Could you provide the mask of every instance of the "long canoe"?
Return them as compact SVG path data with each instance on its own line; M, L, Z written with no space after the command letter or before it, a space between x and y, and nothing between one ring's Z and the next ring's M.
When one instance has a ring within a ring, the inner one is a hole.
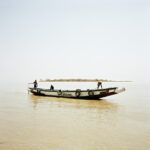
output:
M85 99L98 99L108 96L117 94L122 92L125 91L125 88L120 89L116 87L112 87L110 88L96 89L80 90L81 89L73 90L54 90L39 88L29 88L29 91L35 95L41 96L58 97L68 98Z

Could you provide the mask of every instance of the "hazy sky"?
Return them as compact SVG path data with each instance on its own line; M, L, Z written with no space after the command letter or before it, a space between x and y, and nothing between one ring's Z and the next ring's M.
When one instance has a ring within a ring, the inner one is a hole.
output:
M0 0L0 71L0 81L29 82L35 79L46 78L98 78L120 80L128 80L145 81L149 80L150 72L150 59L149 61L150 53L150 2L145 0Z

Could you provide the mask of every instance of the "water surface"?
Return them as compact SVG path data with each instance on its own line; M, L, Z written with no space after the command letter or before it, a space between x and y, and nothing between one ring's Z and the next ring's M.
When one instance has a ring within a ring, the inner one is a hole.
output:
M75 150L145 150L150 150L150 95L149 86L147 85L138 86L134 84L127 85L127 91L118 95L108 97L100 101L96 100L91 101L87 100L79 100L59 98L42 97L29 94L24 90L4 90L0 94L0 150Z

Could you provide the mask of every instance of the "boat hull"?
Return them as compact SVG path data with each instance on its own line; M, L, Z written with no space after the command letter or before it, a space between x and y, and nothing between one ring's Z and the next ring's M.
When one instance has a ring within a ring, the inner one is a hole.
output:
M59 97L67 98L84 99L98 99L108 96L114 95L124 91L126 90L124 88L120 89L116 88L118 87L114 87L112 88L98 89L82 90L76 89L78 90L53 90L38 88L29 88L29 90L32 94L40 96Z

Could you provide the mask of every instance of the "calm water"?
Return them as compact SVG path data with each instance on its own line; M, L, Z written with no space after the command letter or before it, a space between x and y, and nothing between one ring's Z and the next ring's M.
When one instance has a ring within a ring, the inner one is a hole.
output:
M114 96L108 97L101 101L78 100L58 98L39 97L27 94L26 89L16 90L2 90L0 94L0 150L149 150L150 148L150 89L148 85L142 85L140 86L132 83L125 86L128 91Z

